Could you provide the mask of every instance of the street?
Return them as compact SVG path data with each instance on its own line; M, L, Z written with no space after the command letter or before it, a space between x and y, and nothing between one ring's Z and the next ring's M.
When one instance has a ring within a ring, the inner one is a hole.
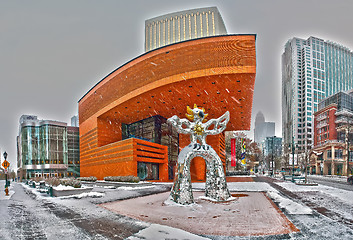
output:
M349 191L353 191L353 185L347 183L346 178L341 179L337 178L334 178L324 177L313 175L311 175L307 178L312 182L313 182L328 186L346 190Z

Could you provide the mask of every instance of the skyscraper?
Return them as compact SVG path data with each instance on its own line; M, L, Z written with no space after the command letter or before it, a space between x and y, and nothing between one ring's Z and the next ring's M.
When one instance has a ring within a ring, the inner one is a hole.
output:
M257 143L262 143L266 138L267 137L273 137L275 134L275 123L273 122L265 122L265 119L263 114L261 111L257 113L255 120L254 137L254 141Z
M298 147L298 151L301 152L312 147L313 141L313 114L318 108L318 103L325 98L340 91L344 91L353 88L353 53L345 47L335 43L314 37L310 37L306 40L298 38L292 38L286 43L284 52L282 55L282 125L283 143L287 148L291 142L293 138Z
M227 34L226 28L221 15L216 7L207 7L176 12L149 19L145 21L145 51L147 52L151 50L171 44L179 42L193 39Z

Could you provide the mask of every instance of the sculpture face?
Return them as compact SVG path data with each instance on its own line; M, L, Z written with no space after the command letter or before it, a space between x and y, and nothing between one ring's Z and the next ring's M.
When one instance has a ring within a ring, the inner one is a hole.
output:
M206 196L218 201L224 201L231 197L226 184L222 161L211 146L207 145L206 140L206 135L215 135L220 133L225 129L229 119L229 111L217 119L206 120L207 114L205 114L205 109L199 109L195 103L193 110L188 105L186 117L189 119L180 119L176 115L167 120L176 128L179 133L190 134L191 138L191 144L181 150L178 157L178 165L176 171L176 176L170 197L171 200L177 203L184 204L188 204L193 203L193 197L191 185L190 164L194 157L201 157L205 159L207 171L206 172Z
M205 110L203 107L202 109L198 108L196 104L194 104L194 108L192 110L188 105L187 108L187 112L186 117L190 120L195 122L204 121L208 114L205 114Z

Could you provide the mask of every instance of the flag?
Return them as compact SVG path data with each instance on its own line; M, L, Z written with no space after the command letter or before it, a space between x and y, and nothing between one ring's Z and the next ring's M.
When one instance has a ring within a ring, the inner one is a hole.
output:
M237 139L233 138L231 140L231 166L234 167L236 166L236 140Z

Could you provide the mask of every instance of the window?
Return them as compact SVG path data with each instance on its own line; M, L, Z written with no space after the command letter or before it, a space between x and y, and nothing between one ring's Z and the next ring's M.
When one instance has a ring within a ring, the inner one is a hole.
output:
M332 158L332 154L331 150L328 150L327 153L327 159L331 159Z
M342 159L343 158L343 154L342 149L336 149L335 152L335 159Z

